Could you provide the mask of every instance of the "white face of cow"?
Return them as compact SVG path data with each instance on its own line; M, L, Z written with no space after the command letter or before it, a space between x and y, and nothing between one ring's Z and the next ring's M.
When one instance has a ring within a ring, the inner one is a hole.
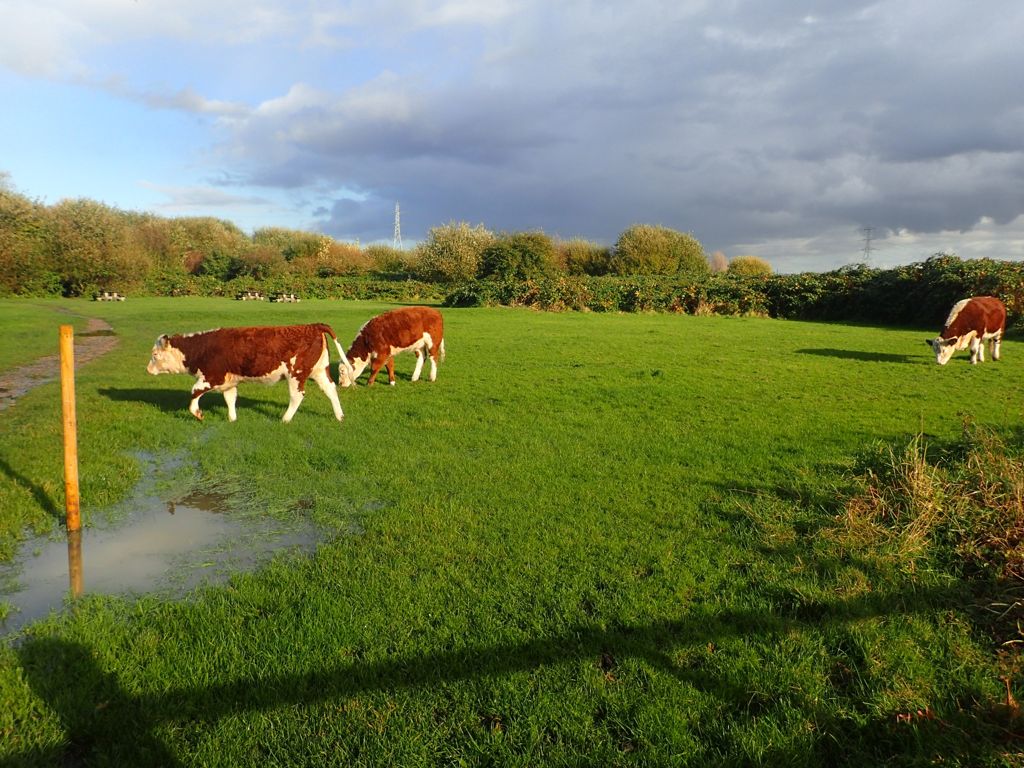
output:
M187 369L185 366L183 352L169 344L166 336L159 336L151 352L151 358L147 367L147 372L154 375L165 373L186 373Z
M947 340L937 336L936 338L926 341L932 348L936 355L936 360L939 365L944 365L950 360L957 348L957 339L951 339Z
M343 366L339 366L339 383L344 389L354 385L359 376L365 369L369 363L370 357L368 356L364 358L353 357L349 359L351 370L349 370Z

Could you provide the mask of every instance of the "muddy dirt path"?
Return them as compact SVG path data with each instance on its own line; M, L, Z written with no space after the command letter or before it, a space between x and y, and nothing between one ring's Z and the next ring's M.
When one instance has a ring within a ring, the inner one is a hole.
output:
M40 358L33 362L0 374L0 412L12 405L17 399L36 387L58 379L60 375L60 366L59 353ZM105 321L98 318L88 318L87 329L82 333L76 334L74 338L74 360L76 370L82 365L112 350L118 344L118 337L113 334L113 328ZM58 339L55 333L54 340L54 347L58 347Z

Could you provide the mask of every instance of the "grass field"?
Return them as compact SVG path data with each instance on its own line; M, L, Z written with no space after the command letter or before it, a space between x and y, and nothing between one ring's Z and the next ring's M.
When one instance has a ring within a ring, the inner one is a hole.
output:
M233 325L328 321L345 345L382 303L326 302L274 305L213 299L134 299L121 303L0 301L0 331L20 342L0 355L0 371L52 352L67 311L107 319L120 337L118 348L78 371L77 391L83 520L97 522L140 481L139 453L190 456L166 493L213 487L234 494L239 509L277 517L308 516L326 529L324 541L313 557L280 556L269 566L178 600L85 597L69 613L36 623L0 648L0 765L538 765L1020 765L1014 727L999 719L1005 692L991 642L970 619L971 587L928 558L900 558L835 536L861 459L880 445L904 446L917 435L937 446L960 438L965 418L1007 433L1019 430L1024 412L1024 343L1004 342L1003 361L970 367L963 353L942 368L922 342L931 332L743 318L543 313L506 309L445 309L447 353L436 382L409 383L412 357L398 358L398 385L341 390L344 423L334 422L327 399L313 384L291 425L279 422L288 401L286 386L242 385L233 425L219 394L204 396L202 424L187 414L189 377L146 375L149 349L157 334ZM0 554L10 559L20 538L60 526L63 507L59 385L40 386L0 414Z

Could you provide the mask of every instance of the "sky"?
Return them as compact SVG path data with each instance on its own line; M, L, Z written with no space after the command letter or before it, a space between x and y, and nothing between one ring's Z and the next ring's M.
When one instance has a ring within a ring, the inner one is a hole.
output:
M232 221L248 233L266 226L318 231L344 241L392 243L397 204L404 247L423 239L432 227L462 221L498 232L534 231L610 245L631 224L655 224L690 233L711 253L761 256L780 272L823 271L858 262L884 267L921 261L938 252L1024 261L1024 4L1017 0L889 0L630 0L351 0L0 0L0 179L11 189L47 204L78 197L167 217L212 216Z

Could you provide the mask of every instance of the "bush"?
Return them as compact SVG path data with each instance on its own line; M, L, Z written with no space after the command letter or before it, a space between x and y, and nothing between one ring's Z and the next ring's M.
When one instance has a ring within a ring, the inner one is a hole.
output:
M315 257L331 239L321 234L294 230L278 227L267 227L256 230L253 234L252 241L254 245L269 247L278 252L285 261L290 262L296 259Z
M174 219L171 233L172 247L177 254L177 260L190 274L210 276L221 280L229 280L241 270L240 258L251 248L251 240L233 223L210 217L190 217Z
M716 251L708 258L710 271L714 274L725 272L728 271L729 261L722 251Z
M275 248L268 246L256 246L249 249L238 257L234 266L236 275L252 277L258 280L263 280L277 274L281 274L285 269L286 263L280 253Z
M482 251L479 273L481 277L491 277L508 280L513 279L523 280L540 277L552 273L555 259L555 250L552 240L541 231L506 234L502 234Z
M384 244L373 244L366 246L365 250L371 272L384 275L406 275L411 274L413 266L413 256L410 252Z
M745 276L759 276L772 274L772 269L769 263L765 260L756 256L747 255L734 257L729 263L727 268L727 272L734 275Z
M633 225L621 234L611 255L611 272L621 275L668 275L683 274L691 276L708 275L710 269L702 246L692 235L681 233L663 226L645 225Z
M99 289L110 289L125 292L137 285L152 265L140 249L131 247L137 243L129 234L128 219L123 213L107 206L85 199L63 200L50 210L54 236L53 245L53 270L60 275L63 296L87 296Z
M608 247L595 244L580 238L576 238L566 241L562 241L556 244L556 261L561 268L570 275L586 275L597 276L609 274L611 270L611 252Z
M298 275L325 277L364 274L368 271L370 263L369 258L358 245L338 242L326 236L320 236L317 250L310 253L303 253L292 260L291 267L292 272Z
M33 295L37 296L60 295L61 290L60 277L54 269L52 256L54 236L52 225L46 208L17 193L0 187L0 292L7 294Z
M446 225L433 228L429 231L427 239L416 248L413 268L415 273L420 279L448 283L473 279L477 276L483 251L495 241L495 235L481 225L473 227L464 222L456 223L452 222Z

